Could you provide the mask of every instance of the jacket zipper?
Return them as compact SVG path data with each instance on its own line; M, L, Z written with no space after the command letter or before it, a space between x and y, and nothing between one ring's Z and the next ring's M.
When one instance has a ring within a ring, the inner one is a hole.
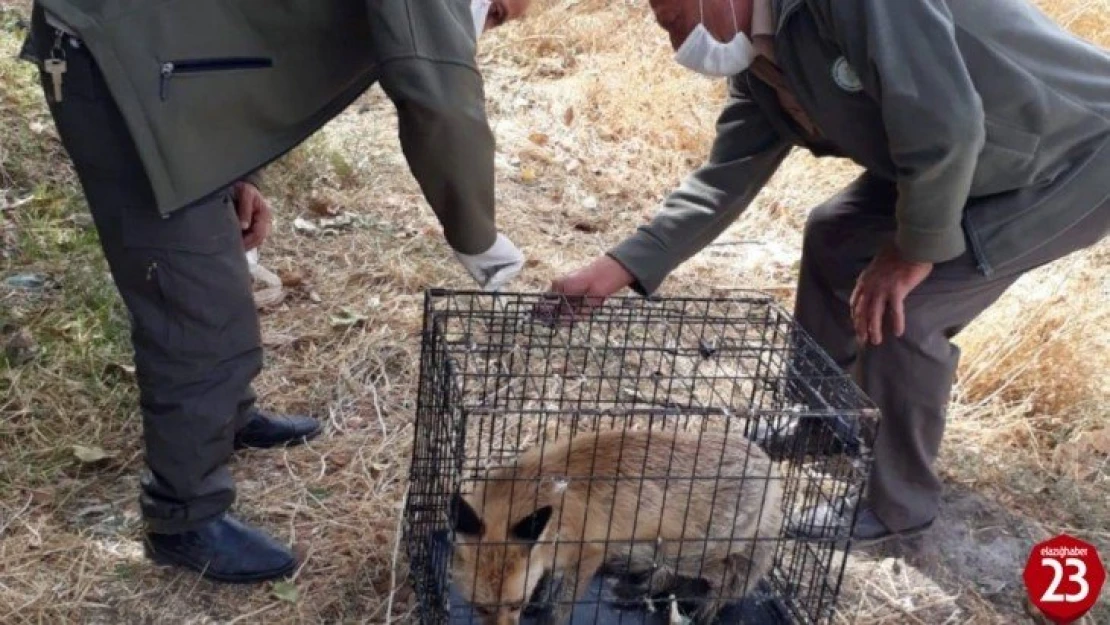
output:
M781 12L775 25L775 35L778 35L784 26L788 18L792 16L806 0L786 0L779 5Z
M164 62L161 66L160 96L163 101L167 100L170 80L175 76L200 73L252 69L263 69L273 67L273 59L260 57L228 57L226 58L198 59L188 59Z
M799 124L788 111L784 111L788 120L798 127L798 136L802 139L803 143L814 143L808 148L823 152L817 156L834 154L840 155L838 150L823 135L820 128L816 129L820 135L812 142L808 140L806 129ZM776 26L775 44L782 41L781 32L790 18L804 6L808 6L807 0L786 0ZM800 91L790 75L783 71L782 75L787 87L794 96L798 106L814 125L813 115L796 96ZM776 55L781 55L781 51L776 50Z
M781 32L790 17L797 13L805 2L805 0L783 0L777 5L780 11L774 26L774 37L772 47L781 40ZM793 136L787 139L796 139L798 145L808 147L808 142L803 128L799 126L797 130L793 127L798 124L792 118L789 112L783 109L784 118L783 122L787 129ZM747 85L750 93L755 94L756 89L752 82L757 81L769 88L778 107L782 108L774 88L753 73L749 68L745 73ZM789 82L789 77L782 71L783 78L788 84L789 89L796 90L795 86ZM781 55L781 51L775 49L776 55Z

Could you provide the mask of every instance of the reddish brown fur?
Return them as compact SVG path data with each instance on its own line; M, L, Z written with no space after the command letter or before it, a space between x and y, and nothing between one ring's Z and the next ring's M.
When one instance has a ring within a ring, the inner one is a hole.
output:
M712 595L697 615L697 621L710 622L723 604L743 596L770 570L773 544L751 537L774 538L781 527L781 484L773 465L763 452L738 433L727 437L715 432L614 431L577 436L569 442L530 449L511 467L491 472L465 500L485 525L482 537L460 534L454 561L454 578L462 594L486 615L485 623L501 625L515 623L544 571L562 575L562 594L555 618L561 623L602 566L631 573L652 573L642 592L664 592L675 582L673 575L707 580ZM552 506L553 514L536 543L510 538L510 528L544 506Z

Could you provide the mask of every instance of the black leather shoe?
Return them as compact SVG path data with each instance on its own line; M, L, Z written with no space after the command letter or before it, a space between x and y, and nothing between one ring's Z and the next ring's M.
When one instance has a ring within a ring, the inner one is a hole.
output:
M260 530L248 526L225 514L192 531L179 534L164 534L146 533L145 546L146 555L158 564L180 566L200 573L204 577L224 583L255 583L285 577L295 570L296 560L291 551Z
M258 448L271 448L281 446L289 446L301 444L316 437L322 429L319 421L310 417L275 415L256 409L247 424L235 435L234 445L235 449Z

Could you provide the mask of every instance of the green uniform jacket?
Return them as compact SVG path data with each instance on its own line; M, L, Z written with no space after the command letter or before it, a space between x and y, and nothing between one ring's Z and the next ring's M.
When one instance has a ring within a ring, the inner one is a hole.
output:
M636 277L635 290L646 295L656 291L668 274L723 232L749 205L795 145L821 156L847 157L874 174L898 184L896 245L908 260L938 263L956 258L969 249L985 276L1028 254L1104 204L1110 193L1110 54L1070 34L1023 0L772 0L777 20L775 54L799 102L825 136L820 145L805 141L771 88L746 71L730 80L730 96L718 122L718 133L707 162L666 199L656 218L609 252Z
M136 143L162 214L172 212L249 175L294 148L378 82L398 108L401 146L414 175L443 226L448 243L459 253L484 253L495 240L493 137L486 118L483 83L475 62L474 28L467 0L38 0L39 4L83 41L99 65Z

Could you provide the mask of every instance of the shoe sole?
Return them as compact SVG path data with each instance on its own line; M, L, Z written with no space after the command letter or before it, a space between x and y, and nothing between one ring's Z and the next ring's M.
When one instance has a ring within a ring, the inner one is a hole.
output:
M931 521L921 526L898 532L894 532L878 537L869 539L865 538L852 537L851 541L854 546L867 547L883 544L898 539L905 539L917 537L927 532L935 522Z
M316 438L323 433L323 427L321 426L309 434L284 441L266 445L248 445L237 443L234 444L234 449L237 451L253 449L271 449L287 447L293 447L305 444L310 441Z
M261 573L238 575L226 575L215 573L205 568L197 566L195 562L164 553L155 552L147 545L144 550L147 557L157 565L181 567L200 574L203 578L222 583L237 584L255 584L287 577L295 570L297 565L296 561L274 570Z
M787 528L784 533L787 539L807 542L826 543L834 543L846 545L850 542L852 546L866 547L885 543L897 539L913 538L925 533L933 526L934 520L929 523L897 533L890 533L874 538L864 538L847 536L840 532L833 530L823 534L819 534L811 529L807 531Z

